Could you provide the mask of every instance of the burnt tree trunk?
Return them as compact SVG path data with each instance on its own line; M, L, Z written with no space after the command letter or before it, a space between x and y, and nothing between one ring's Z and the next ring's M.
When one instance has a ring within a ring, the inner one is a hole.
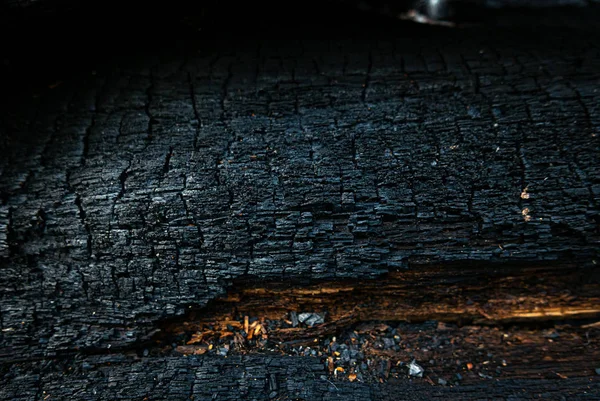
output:
M183 46L160 42L146 51L80 65L69 76L9 76L20 90L4 97L0 134L0 400L95 399L478 399L600 399L599 264L600 132L600 36L595 25L566 15L547 17L544 24L511 26L424 27L386 19L385 38L355 32L355 39L315 40L218 40L189 37ZM314 325L295 321L301 312L314 313ZM409 373L412 359L425 370L421 375ZM333 351L332 345L348 339L348 345ZM360 352L351 362L342 351ZM381 34L372 22L364 28Z

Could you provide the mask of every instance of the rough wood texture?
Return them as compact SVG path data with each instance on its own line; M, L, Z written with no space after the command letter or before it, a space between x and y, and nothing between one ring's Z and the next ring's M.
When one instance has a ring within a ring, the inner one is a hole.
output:
M142 57L137 55L110 61L4 102L0 138L0 399L190 399L277 399L380 399L450 397L521 399L539 398L599 399L598 378L480 380L457 387L433 387L422 379L375 384L333 381L319 358L260 355L220 358L212 356L174 357L138 356L138 348L165 319L183 318L190 306L200 308L226 292L234 281L251 287L259 280L304 285L308 281L376 279L391 272L467 263L481 270L531 264L580 269L584 277L594 277L599 257L600 137L599 36L593 27L531 31L415 29L412 36L382 40L190 42L184 49L159 47Z
M253 399L260 400L275 399L284 400L406 400L449 399L498 399L521 400L544 399L563 400L574 399L599 400L600 382L594 378L481 381L475 384L451 387L433 386L421 379L407 380L400 384L370 385L329 380L321 363L314 358L269 356L265 357L252 356L223 358L190 356L185 358L145 358L141 360L121 355L117 356L89 357L83 360L52 362L39 362L16 366L6 375L9 379L1 391L4 399L17 400L42 399L65 399L108 400L115 399L226 400Z
M275 333L270 332L270 336L314 338L319 332L333 334L341 328L361 322L376 320L385 321L407 321L416 322L436 319L442 321L489 325L528 324L556 320L573 320L600 319L600 302L598 290L598 277L593 277L591 271L579 271L570 266L561 270L521 267L517 276L506 267L500 268L496 271L491 267L477 270L462 266L453 271L448 267L423 271L415 270L383 276L376 280L349 282L338 280L318 284L290 286L290 282L262 284L243 283L240 289L234 289L209 307L198 310L192 309L185 319L175 319L173 326L167 323L167 332L177 332L181 330L183 320L190 331L194 327L193 322L224 321L230 318L258 313L266 319L285 319L293 311L313 311L326 314L326 323L312 330L302 329L285 329Z
M506 262L570 259L584 267L598 257L598 148L595 83L597 69L592 57L576 68L557 59L528 61L526 53L472 46L452 63L450 49L421 48L419 56L412 56L409 43L397 44L401 51L346 42L347 49L314 43L306 45L305 56L285 59L264 48L256 61L256 51L157 64L152 68L103 72L57 86L24 110L30 125L6 134L2 177L5 244L0 250L7 258L4 267L3 327L15 329L3 342L14 352L51 353L76 347L117 345L134 341L144 323L179 313L189 304L200 305L220 294L234 278L257 276L264 279L370 277L419 264L465 261ZM21 343L21 334L29 334L43 320L45 344ZM90 317L111 326L91 325L76 332L66 329L76 322L83 323ZM494 60L493 66L478 67L487 58ZM127 335L126 327L135 321L137 327ZM290 44L278 52L295 51Z

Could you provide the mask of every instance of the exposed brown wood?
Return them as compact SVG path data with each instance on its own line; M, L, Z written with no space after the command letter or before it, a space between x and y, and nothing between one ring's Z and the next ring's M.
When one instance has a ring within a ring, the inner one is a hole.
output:
M284 283L244 284L200 310L191 311L186 317L165 323L155 338L156 353L171 355L172 349L164 346L176 341L175 353L187 355L223 352L227 354L259 354L310 355L314 352L326 365L331 375L339 379L373 381L401 379L406 376L409 362L415 360L424 365L430 379L455 382L497 378L552 378L585 377L595 374L596 365L600 360L600 330L594 329L596 320L600 320L600 300L594 271L568 266L538 266L501 267L463 266L436 268L426 267L391 273L376 280L351 282L335 281L299 286ZM325 316L324 323L312 325L293 323L297 315L309 312ZM337 350L339 343L359 356L345 359ZM248 327L249 315L254 322ZM252 340L260 332L262 338ZM379 366L387 366L382 374Z
M402 272L394 272L374 280L350 281L339 280L300 286L274 282L263 285L256 283L243 285L198 311L191 311L186 318L179 318L174 324L166 326L166 331L176 333L185 325L189 331L207 321L220 321L224 327L230 323L240 327L241 316L258 316L265 319L285 320L291 311L309 311L327 314L327 322L318 329L321 333L334 332L341 322L348 324L371 320L394 321L416 321L435 320L479 324L504 324L515 323L532 324L554 320L600 319L600 300L597 272L591 269L579 269L575 266L548 266L491 267L475 266L462 266L438 268L417 268ZM289 329L279 333L285 338L288 332L292 335L298 330ZM311 337L310 331L305 334Z

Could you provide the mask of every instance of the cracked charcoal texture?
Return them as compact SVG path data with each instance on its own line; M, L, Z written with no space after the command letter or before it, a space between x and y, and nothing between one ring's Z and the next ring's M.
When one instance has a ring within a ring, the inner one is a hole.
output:
M310 43L223 55L145 62L142 67L106 71L61 84L23 110L27 126L7 127L0 185L6 198L2 216L5 289L2 300L2 328L11 329L4 337L2 354L41 356L77 349L125 346L137 340L156 320L181 314L188 305L202 305L225 291L234 279L367 278L414 265L466 262L550 262L573 258L584 266L598 257L599 150L595 58L576 68L546 53L546 62L522 50L470 46L472 53L451 49L414 48L415 44L379 42L376 47L369 43Z
M9 375L13 379L1 390L6 400L27 400L36 398L86 400L123 399L144 399L204 400L275 399L304 400L397 400L400 393L402 399L415 400L464 398L525 400L536 399L576 399L597 400L600 393L599 381L582 378L564 379L559 387L556 380L504 380L493 383L487 382L450 387L432 386L428 383L419 382L391 385L370 386L362 383L333 382L323 377L325 369L316 359L301 357L230 357L226 359L213 357L160 358L137 360L123 356L95 356L72 362L63 362L54 367L42 362L14 367Z
M235 281L376 278L389 271L435 265L475 263L485 266L520 263L572 263L591 268L598 261L600 176L600 58L597 33L545 31L544 41L516 34L458 30L437 35L383 40L213 42L105 63L92 73L87 71L5 105L0 127L0 373L0 399L42 399L48 394L57 399L144 398L210 398L217 392L219 399L266 398L273 392L291 399L394 399L401 390L415 399L451 396L462 390L473 396L514 394L517 399L533 398L537 389L549 397L598 395L598 379L568 379L555 390L555 382L506 380L495 386L472 384L461 390L406 383L376 386L320 380L325 370L317 359L262 356L248 357L136 358L126 353L148 339L159 321L183 315L190 306L200 307L226 292ZM276 374L276 391L269 383Z

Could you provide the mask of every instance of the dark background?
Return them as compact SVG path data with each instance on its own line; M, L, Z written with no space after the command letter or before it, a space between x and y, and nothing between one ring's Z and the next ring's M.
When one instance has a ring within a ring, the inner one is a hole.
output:
M5 92L18 93L31 86L44 85L116 58L138 54L154 54L188 46L190 42L214 43L222 39L234 39L241 43L250 38L275 39L364 38L425 37L447 36L449 29L400 20L397 16L419 4L414 0L380 1L343 0L287 2L227 2L175 0L166 2L99 0L80 1L68 0L50 0L22 1L4 0L0 6L1 61L0 72ZM507 36L508 41L515 35L544 35L543 30L560 31L567 37L573 29L594 29L600 13L597 0L456 0L451 2L455 23L479 36L483 30L497 37Z

